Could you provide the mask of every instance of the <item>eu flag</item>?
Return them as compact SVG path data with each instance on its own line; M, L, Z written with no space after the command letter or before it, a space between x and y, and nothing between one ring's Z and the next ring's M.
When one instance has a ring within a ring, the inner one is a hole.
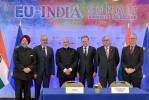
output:
M149 91L149 31L147 26L146 30L143 44L144 52L144 59L143 70L143 74L142 87L144 90Z
M15 88L14 81L12 77L13 73L14 66L13 57L12 57L9 69L8 78L9 81L11 86L12 86L13 90ZM20 44L20 38L24 35L22 34L21 23L19 26L17 35L15 44L14 48L18 47Z

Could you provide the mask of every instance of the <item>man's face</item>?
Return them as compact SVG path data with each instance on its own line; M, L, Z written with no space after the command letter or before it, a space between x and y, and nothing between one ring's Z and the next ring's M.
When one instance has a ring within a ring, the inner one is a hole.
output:
M63 45L64 47L68 47L69 45L69 40L68 39L64 39L63 41Z
M89 44L89 39L85 37L86 38L82 38L83 47L84 46L88 46Z
M135 35L130 35L129 39L130 41L130 45L135 45L137 40L137 36Z
M104 46L108 47L110 44L110 42L109 37L104 37L102 40L103 46Z
M48 37L44 36L42 37L41 38L41 43L43 46L47 46L48 42Z
M21 44L24 48L27 47L28 43L27 39L25 38L23 38L21 42Z

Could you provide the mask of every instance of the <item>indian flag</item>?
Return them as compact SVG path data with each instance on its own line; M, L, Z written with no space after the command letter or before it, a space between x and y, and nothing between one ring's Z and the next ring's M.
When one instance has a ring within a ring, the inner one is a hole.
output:
M127 34L126 32L125 39L125 46L126 46L130 45L130 41L129 38L131 34L131 30L130 25L128 22ZM123 80L122 75L122 69L121 65L120 65L118 73L118 78L121 82Z
M0 90L2 88L9 83L7 76L8 78L8 64L9 66L7 56L5 50L4 44L1 31L0 32Z
M128 27L125 39L125 46L126 46L130 45L130 41L129 38L131 34L131 30L130 25L128 22Z

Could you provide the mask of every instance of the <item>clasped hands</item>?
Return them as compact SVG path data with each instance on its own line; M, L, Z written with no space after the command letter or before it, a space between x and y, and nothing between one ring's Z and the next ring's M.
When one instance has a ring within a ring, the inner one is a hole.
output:
M26 73L30 73L32 71L31 68L27 67L22 70Z
M72 69L70 68L65 68L63 71L65 75L70 75L72 71Z
M135 68L125 68L126 73L129 74L133 74L131 73L135 72Z

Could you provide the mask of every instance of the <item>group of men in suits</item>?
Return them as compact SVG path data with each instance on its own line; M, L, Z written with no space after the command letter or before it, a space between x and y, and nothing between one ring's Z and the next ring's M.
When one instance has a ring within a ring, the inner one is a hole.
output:
M96 48L89 45L89 37L85 35L81 37L82 46L75 49L74 49L68 46L70 42L68 38L64 38L63 43L63 47L60 48L56 50L56 58L57 72L57 76L59 80L60 88L64 82L69 81L74 81L76 76L79 77L79 81L85 86L87 82L87 87L92 88L94 83L94 77L95 77L97 73L97 69L98 69L99 81L101 83L102 87L106 87L110 85L113 81L116 81L117 70L116 70L120 60L119 56L118 49L110 44L110 40L109 36L103 36L102 41L103 45L96 50ZM35 85L35 99L38 100L40 93L41 85L42 83L44 88L49 88L49 82L51 77L52 79L55 74L54 52L52 48L48 46L48 36L46 35L42 35L41 38L41 44L33 48L33 50L35 58L34 67L34 68L30 71L34 73ZM137 39L137 35L135 34L131 34L129 40L130 38L130 45L122 49L121 61L121 65L123 69L123 80L128 82L134 86L135 87L140 87L142 76L142 69L141 67L143 63L143 59L144 57L143 53L143 49L136 44ZM18 61L16 57L14 57L14 61ZM16 65L18 69L19 69L17 65L17 62Z
M101 83L102 87L106 87L110 85L112 82L116 81L117 69L119 62L122 67L122 74L123 80L128 82L134 86L134 87L138 87L140 88L142 76L142 69L141 67L143 63L144 57L143 48L140 47L136 44L137 40L137 35L132 33L129 38L130 42L130 45L122 49L121 62L120 61L119 52L118 54L118 49L110 44L110 40L109 36L103 36L102 41L103 45L97 49L89 45L89 37L87 36L82 36L81 38L82 46L77 48L76 50L72 48L69 47L69 40L65 38L63 41L63 47L57 50L56 53L56 63L58 67L58 76L60 84L60 87L64 82L68 81L72 81L75 80L76 74L80 81L85 87L87 81L87 87L91 88L93 87L94 79L95 75L96 77L97 70L98 68L99 82Z

